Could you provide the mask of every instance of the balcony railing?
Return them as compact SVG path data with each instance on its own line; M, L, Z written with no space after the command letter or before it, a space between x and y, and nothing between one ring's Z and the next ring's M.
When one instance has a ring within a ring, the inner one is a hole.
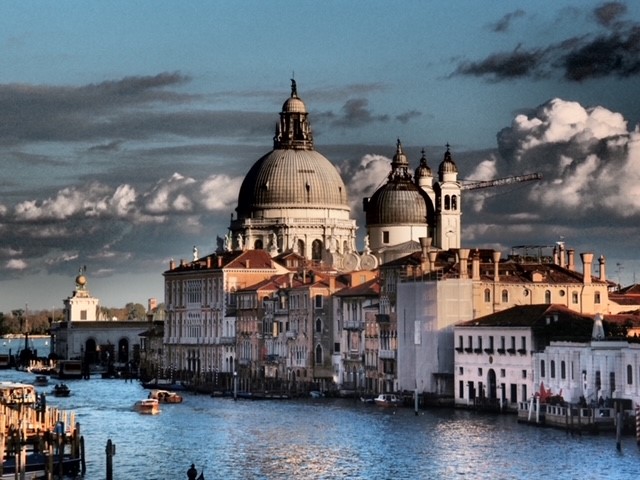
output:
M346 321L344 322L344 326L343 328L347 330L363 330L365 325L363 321Z
M395 351L393 350L381 350L383 349L379 350L378 355L380 359L395 359Z

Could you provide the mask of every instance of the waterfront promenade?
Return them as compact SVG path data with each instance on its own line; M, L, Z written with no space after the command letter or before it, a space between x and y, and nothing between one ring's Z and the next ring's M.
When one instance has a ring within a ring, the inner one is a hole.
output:
M616 450L615 435L571 437L563 431L520 425L514 415L495 415L448 409L420 411L417 417L411 408L390 409L364 404L356 400L312 399L265 401L234 400L185 393L184 404L162 405L162 412L155 416L140 415L132 410L133 402L149 394L138 382L96 379L69 381L73 394L67 398L49 398L50 404L75 412L85 438L87 461L87 478L104 480L106 468L105 445L110 438L117 447L113 459L114 479L177 480L186 479L186 471L193 462L207 479L287 479L291 478L332 479L342 478L357 479L413 478L428 479L468 478L473 479L572 478L578 479L635 478L640 474L640 452L633 437L623 437L621 453ZM6 370L0 373L4 380L30 381L29 373Z

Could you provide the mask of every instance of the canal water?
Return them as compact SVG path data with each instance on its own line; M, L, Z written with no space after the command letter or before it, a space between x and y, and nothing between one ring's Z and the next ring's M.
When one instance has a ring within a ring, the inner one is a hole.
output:
M149 394L138 382L96 379L68 381L73 394L67 398L48 397L48 404L75 412L85 439L87 458L87 480L106 479L106 444L109 439L117 446L112 468L115 480L187 480L186 472L192 462L207 479L452 479L516 479L541 478L586 479L637 478L640 474L640 452L633 437L624 437L620 453L613 435L570 437L563 431L520 425L512 415L499 416L466 411L443 409L420 411L418 417L411 408L387 409L353 400L333 399L313 399L258 401L217 398L185 392L183 404L163 405L161 413L155 416L140 415L132 410L133 403ZM33 375L13 370L0 371L0 380L31 382ZM47 393L51 386L41 388Z

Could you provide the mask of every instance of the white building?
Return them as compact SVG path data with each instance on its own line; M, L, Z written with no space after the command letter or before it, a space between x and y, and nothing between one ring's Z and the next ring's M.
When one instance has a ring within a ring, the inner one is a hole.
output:
M535 352L542 350L553 340L566 338L585 340L590 337L593 320L588 316L582 315L559 305L526 305L514 307L456 325L454 330L455 340L455 405L468 406L476 404L500 406L506 409L516 410L518 402L527 401L539 388L539 383L536 378L534 359Z

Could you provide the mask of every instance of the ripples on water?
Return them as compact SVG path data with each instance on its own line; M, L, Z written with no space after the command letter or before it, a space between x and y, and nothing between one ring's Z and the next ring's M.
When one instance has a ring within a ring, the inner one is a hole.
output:
M640 475L640 454L633 437L624 437L622 452L617 452L613 435L570 437L561 431L518 425L514 416L482 415L467 411L441 410L421 411L417 417L411 409L384 409L352 400L312 399L281 401L255 401L224 399L186 393L183 405L163 405L161 415L145 416L132 411L132 404L149 393L136 384L117 380L68 381L73 393L69 398L48 398L48 404L76 412L85 440L87 455L87 479L105 479L106 463L105 446L109 438L117 445L113 462L115 480L186 480L186 470L193 461L208 479L284 479L297 478L320 479L487 479L558 478L575 479L636 478ZM6 371L0 373L3 380L30 381L33 377L22 372Z

